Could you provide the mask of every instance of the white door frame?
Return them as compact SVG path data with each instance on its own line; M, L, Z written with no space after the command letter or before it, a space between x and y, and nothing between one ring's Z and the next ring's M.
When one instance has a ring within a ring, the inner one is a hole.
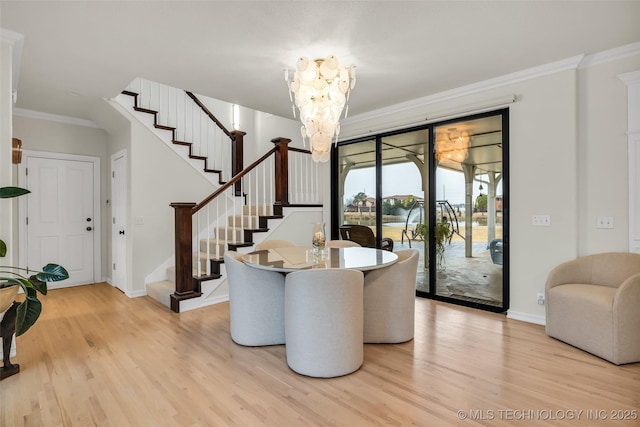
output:
M26 165L29 157L41 158L57 160L82 161L93 163L94 202L93 200L94 216L94 274L93 279L95 283L103 281L102 275L101 234L102 229L101 216L100 190L101 186L100 163L99 157L28 150L23 150L23 160L18 166L18 186L21 186L26 180ZM28 257L26 250L27 244L26 215L27 217L26 200L23 198L18 198L18 219L19 263L20 266L26 266Z
M125 187L128 188L128 154L126 149L123 149L110 156L110 189L111 211L111 219L109 223L111 231L111 269L115 261L116 240L113 220L114 216L114 192L113 181L114 163L118 158L122 157L124 162L125 171L124 175ZM117 287L124 292L127 296L131 297L132 292L129 277L129 269L128 262L129 258L127 254L129 245L128 244L129 239L128 214L129 209L128 202L128 195L125 190L125 194L123 195L125 216L124 215L125 241L124 253L125 251L124 280L123 287L119 287L114 279L113 269L111 272L111 285Z

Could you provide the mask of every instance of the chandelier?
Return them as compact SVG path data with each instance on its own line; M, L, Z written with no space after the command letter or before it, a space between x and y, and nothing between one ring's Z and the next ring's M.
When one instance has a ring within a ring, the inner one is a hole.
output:
M466 131L457 132L456 128L447 129L446 135L439 134L439 138L436 139L436 157L437 161L448 160L461 163L467 158L470 138L468 132Z
M329 160L332 141L336 144L340 130L339 120L344 108L346 118L349 106L345 107L348 101L350 91L355 85L355 67L341 66L335 56L331 55L324 59L311 60L302 56L297 62L295 72L290 80L289 70L285 70L285 77L288 87L294 115L297 106L302 124L301 133L304 144L308 137L313 161L318 162L325 162Z

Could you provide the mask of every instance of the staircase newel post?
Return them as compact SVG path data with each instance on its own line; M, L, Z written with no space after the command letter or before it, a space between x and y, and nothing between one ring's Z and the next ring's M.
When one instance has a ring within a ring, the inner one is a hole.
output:
M288 145L291 141L291 139L279 137L271 140L275 145L277 149L275 153L275 190L274 213L277 215L282 215L282 207L289 205L288 198Z
M230 132L232 147L231 154L232 152L232 176L234 176L241 172L244 168L243 163L243 139L246 134L247 133L239 130L235 130ZM234 191L236 196L241 196L241 182L239 181L235 184Z
M192 258L192 223L193 209L197 203L171 203L170 206L174 208L175 217L175 292L170 296L171 302L171 310L175 312L180 312L180 301L183 300L200 296L202 294L194 288Z

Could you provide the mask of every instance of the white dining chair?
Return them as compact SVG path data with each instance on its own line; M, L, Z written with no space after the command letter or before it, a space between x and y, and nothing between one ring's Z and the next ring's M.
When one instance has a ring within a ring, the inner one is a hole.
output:
M242 254L232 251L227 251L224 256L224 262L229 286L230 330L232 340L239 344L247 346L259 346L285 344L284 317L284 300L285 278L283 274L277 272L263 270L248 266L241 261Z
M396 252L399 260L391 266L370 271L365 277L364 284L364 343L398 343L407 341L413 338L414 334L415 311L415 290L419 252L415 249L409 249Z
M355 242L347 240L331 240L326 243L326 247L329 248L336 248L355 247L361 247L361 245Z
M286 278L285 295L285 326L287 363L292 370L303 375L326 378L346 375L359 369L363 362L364 353L363 334L363 275L361 271L346 269L317 269L289 273Z
M273 239L275 240L266 240L255 245L255 249L256 251L269 249L273 248L292 247L296 245L290 241L284 240L279 240Z

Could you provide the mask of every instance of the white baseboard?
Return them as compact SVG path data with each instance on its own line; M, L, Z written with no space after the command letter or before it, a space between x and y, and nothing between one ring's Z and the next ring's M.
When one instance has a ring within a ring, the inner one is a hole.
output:
M507 318L541 325L546 325L546 320L544 316L534 315L527 313L519 312L511 310L508 310L507 314Z
M145 296L147 295L146 288L145 290L131 291L126 292L125 295L126 295L130 298L135 298Z

